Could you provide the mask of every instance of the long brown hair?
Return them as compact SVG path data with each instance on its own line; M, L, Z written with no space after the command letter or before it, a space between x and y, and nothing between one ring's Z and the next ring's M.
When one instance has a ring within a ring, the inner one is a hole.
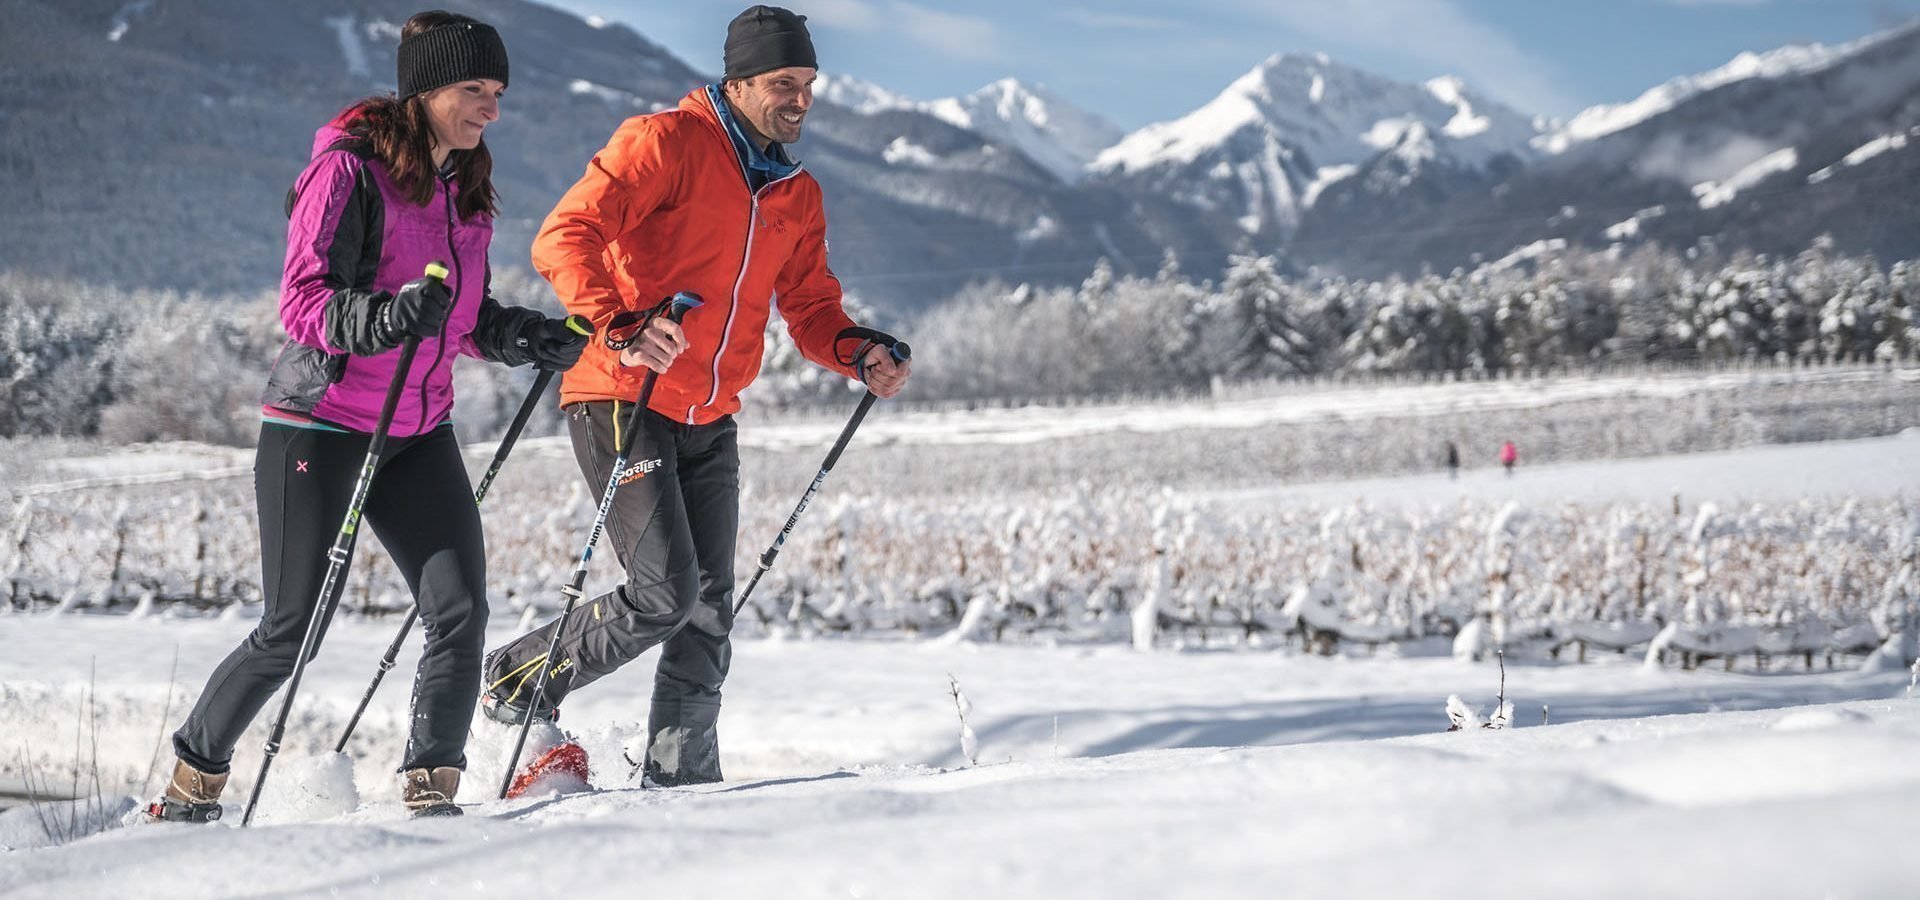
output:
M368 97L353 105L338 118L348 133L369 141L373 151L410 201L423 207L433 199L435 174L432 162L432 134L424 93L403 100L394 95ZM473 150L451 150L448 159L457 188L455 207L462 220L481 212L490 217L497 216L497 194L491 182L492 158L483 138ZM442 25L477 22L472 17L436 10L411 16L402 29L401 40Z

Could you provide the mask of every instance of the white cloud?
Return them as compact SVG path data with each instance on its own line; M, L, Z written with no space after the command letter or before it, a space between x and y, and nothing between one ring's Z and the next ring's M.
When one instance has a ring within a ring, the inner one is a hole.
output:
M996 60L1002 57L1000 31L994 23L982 17L943 12L900 0L888 0L878 3L867 0L808 0L806 10L810 23L870 35L895 34L951 58L978 61Z
M998 59L1001 55L999 29L990 21L980 17L941 12L897 0L890 4L893 13L900 21L904 32L919 43L954 58L981 61Z
M1316 40L1386 52L1432 67L1436 73L1459 74L1473 88L1512 103L1525 112L1558 115L1578 110L1581 105L1554 83L1553 67L1542 57L1513 41L1508 35L1467 15L1454 0L1349 0L1343 3L1273 3L1268 0L1237 0L1242 11L1294 30Z
M865 0L809 0L804 11L810 23L849 30L867 32L877 31L884 17L876 4Z
M1120 13L1076 7L1057 10L1055 16L1063 21L1088 27L1141 31L1163 31L1185 27L1188 23L1180 20L1155 16Z

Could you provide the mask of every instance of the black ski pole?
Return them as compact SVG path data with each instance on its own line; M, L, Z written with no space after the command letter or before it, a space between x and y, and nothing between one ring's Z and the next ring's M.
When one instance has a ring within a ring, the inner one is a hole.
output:
M402 343L401 354L339 532L327 556L329 564L292 673L286 685L282 704L264 747L265 754L259 774L252 787L242 821L242 827L250 824L271 765L278 752L290 711L308 660L317 649L329 619L332 606L344 584L344 575L352 556L362 509L413 359L420 343L418 336L409 335ZM450 272L442 262L434 261L425 266L425 276L442 282Z
M509 453L554 376L554 372L542 369L497 448L490 465L475 491L475 504L481 503ZM418 616L418 606L410 606L401 626L379 662L375 675L346 726L334 752L343 753L351 736L386 674L395 666L397 656ZM566 318L566 327L579 334L591 336L593 332L591 321L582 316L574 315Z
M760 558L758 567L736 604L733 611L736 616L740 613L757 584L770 568L790 533L846 447L855 431L873 404L879 398L869 390L863 397L822 464L821 468L805 492L781 531ZM911 348L904 342L896 341L888 347L896 362L908 362L911 357Z
M534 716L538 714L566 618L574 609L584 591L585 580L594 549L607 521L615 494L626 468L628 453L636 437L659 375L650 369L645 376L636 402L629 411L624 428L616 432L625 436L624 446L615 446L616 453L589 536L568 582L560 589L566 599L562 613L555 621L549 643L537 666L538 672L528 702L528 709L522 723L498 793L498 799L504 799L514 780L517 768ZM672 322L679 323L686 312L702 304L699 296L686 292L674 294L665 313ZM607 333L610 346L619 325L610 323ZM627 345L617 343L616 350Z

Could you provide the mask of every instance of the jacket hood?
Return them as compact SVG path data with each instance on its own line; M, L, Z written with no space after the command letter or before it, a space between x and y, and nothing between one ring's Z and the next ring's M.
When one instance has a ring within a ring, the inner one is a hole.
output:
M716 129L724 131L724 127L709 98L707 85L693 88L678 104L680 109L695 114Z
M764 151L752 143L723 97L718 85L708 84L691 92L681 103L681 108L696 114L711 127L721 132L733 148L741 166L759 171L767 180L776 181L792 176L800 167L784 144L774 143Z
M310 153L310 158L318 157L322 152L342 140L350 136L346 128L358 117L349 111L342 113L326 124L316 130Z

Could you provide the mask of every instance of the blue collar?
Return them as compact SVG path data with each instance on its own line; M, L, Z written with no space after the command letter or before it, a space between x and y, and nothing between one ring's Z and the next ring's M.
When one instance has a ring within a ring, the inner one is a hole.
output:
M772 142L764 153L745 133L733 116L731 110L718 86L710 84L705 87L709 99L733 145L740 163L747 173L750 186L755 189L767 183L789 177L799 169L799 163L791 158L782 144Z

